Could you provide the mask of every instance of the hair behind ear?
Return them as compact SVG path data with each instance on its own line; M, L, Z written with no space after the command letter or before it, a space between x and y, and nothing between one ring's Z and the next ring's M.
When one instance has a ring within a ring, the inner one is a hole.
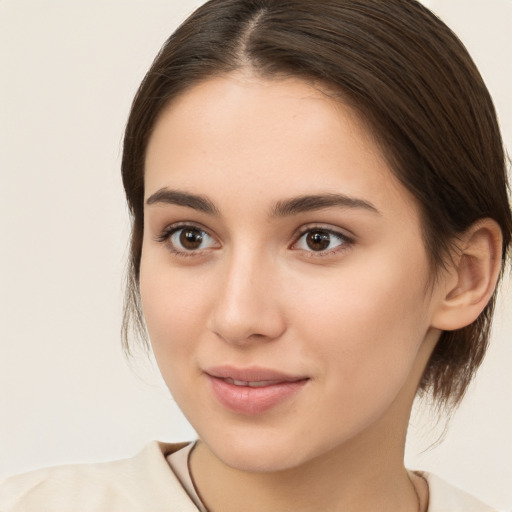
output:
M430 393L440 409L447 408L448 412L459 404L484 357L488 344L492 318L496 297L495 288L503 270L502 233L498 224L492 219L486 218L476 222L460 237L460 241L452 254L451 262L447 264L443 280L445 284L444 293L433 318L433 326L443 331L426 368L420 384L420 393Z

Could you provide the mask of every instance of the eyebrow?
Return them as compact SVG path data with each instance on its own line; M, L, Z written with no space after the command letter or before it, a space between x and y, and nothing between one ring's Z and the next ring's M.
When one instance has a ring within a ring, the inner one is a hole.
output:
M305 195L278 201L271 210L270 217L285 217L307 212L333 207L337 207L366 210L380 215L380 213L373 204L365 200L341 194L325 193L326 194ZM203 196L181 191L168 189L164 187L151 195L146 201L146 205L170 204L187 207L210 215L219 216L220 211L211 200Z
M193 194L165 188L161 188L147 199L146 205L170 204L187 207L211 215L218 216L221 214L212 201L203 196Z
M326 193L328 194L309 195L305 195L285 200L278 201L271 211L271 216L276 217L284 217L311 211L334 207L338 207L354 209L363 209L381 215L377 208L371 203L367 201L342 194Z

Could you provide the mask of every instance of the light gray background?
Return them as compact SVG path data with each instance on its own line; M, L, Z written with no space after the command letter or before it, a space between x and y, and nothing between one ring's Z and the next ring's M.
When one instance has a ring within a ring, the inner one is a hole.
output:
M48 465L105 460L134 455L148 440L186 440L195 436L168 395L156 371L142 358L130 365L122 358L119 337L124 262L127 254L128 225L119 172L122 133L132 96L159 47L178 23L202 1L182 0L119 0L57 1L0 0L0 400L0 476ZM461 409L453 419L444 443L422 454L436 438L442 427L432 429L426 412L414 416L407 456L409 466L431 470L498 507L512 509L512 376L512 293L510 282L500 303L491 347L485 362ZM512 2L508 0L434 0L427 2L462 38L479 66L496 101L507 146L512 149Z

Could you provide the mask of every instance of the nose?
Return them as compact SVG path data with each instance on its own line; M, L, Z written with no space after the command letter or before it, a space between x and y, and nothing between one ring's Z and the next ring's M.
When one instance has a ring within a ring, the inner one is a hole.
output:
M248 254L249 250L245 250L233 255L229 261L224 262L224 270L221 274L222 281L215 297L210 319L209 329L226 342L231 344L242 345L253 343L257 340L262 341L274 340L280 337L286 329L286 321L278 299L279 293L279 282L276 265L271 262L265 262L262 257L254 254Z

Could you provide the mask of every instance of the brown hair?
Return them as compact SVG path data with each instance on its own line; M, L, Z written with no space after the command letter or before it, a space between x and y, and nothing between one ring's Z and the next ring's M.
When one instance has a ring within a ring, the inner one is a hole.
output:
M421 212L425 243L435 277L458 235L479 219L489 216L500 225L503 235L503 257L505 261L511 239L512 216L507 193L506 161L493 103L478 71L463 45L448 27L422 5L412 0L210 0L189 17L166 42L144 79L134 100L125 133L122 166L123 181L133 223L123 333L125 348L129 353L128 334L133 326L147 344L138 288L143 229L144 167L146 147L159 113L175 97L202 80L245 67L263 77L292 76L322 84L352 106L370 128L383 149L396 176L416 198ZM454 406L459 403L486 351L495 300L494 296L474 324L453 332L443 332L424 373L420 386L421 392L430 392L439 405Z

